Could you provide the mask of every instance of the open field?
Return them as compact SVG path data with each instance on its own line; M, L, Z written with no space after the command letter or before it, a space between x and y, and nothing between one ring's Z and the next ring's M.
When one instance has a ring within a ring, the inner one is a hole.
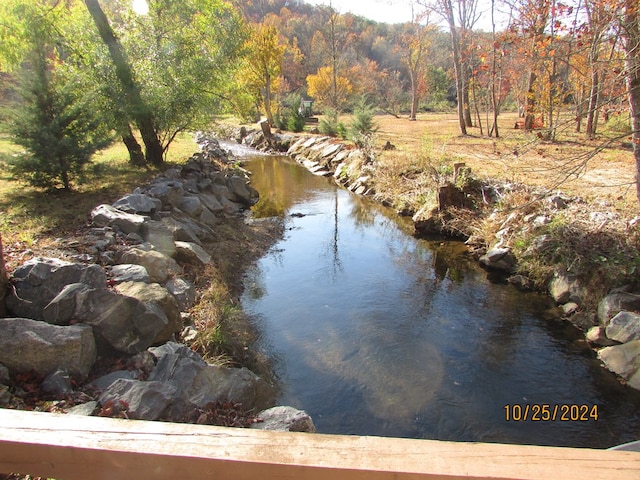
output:
M628 213L637 212L637 202L635 196L635 167L629 134L617 140L611 140L622 133L615 128L626 124L625 119L612 119L609 124L601 126L602 136L596 140L586 140L583 134L575 134L575 125L571 119L558 129L557 142L546 142L540 139L537 131L530 133L515 129L516 114L505 114L500 117L499 124L501 137L497 139L481 136L479 128L470 128L466 137L460 136L456 114L430 113L419 115L416 122L409 121L407 117L397 118L390 115L380 115L375 118L379 128L376 139L376 145L381 147L389 140L397 149L383 152L378 160L392 170L399 172L431 166L436 168L456 162L463 162L472 169L476 176L526 183L585 197L592 201L606 202L611 206ZM350 121L346 116L343 121Z

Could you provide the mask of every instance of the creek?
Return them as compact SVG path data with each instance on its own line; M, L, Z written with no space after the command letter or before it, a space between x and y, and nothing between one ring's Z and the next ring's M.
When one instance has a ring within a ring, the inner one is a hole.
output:
M254 218L280 216L287 222L284 238L246 274L242 308L252 317L259 335L256 347L269 358L281 388L278 402L306 410L312 416L319 432L326 433L602 448L640 439L640 393L623 386L601 366L580 332L563 320L549 298L535 293L524 293L500 281L496 281L469 256L461 242L439 239L424 240L412 237L410 224L387 208L335 186L331 179L315 176L285 156L245 156L245 164L262 199L253 209ZM564 405L588 405L589 413L581 419L560 420ZM555 421L531 420L537 405L560 406ZM519 416L516 405L521 405L520 421L506 420L506 414Z

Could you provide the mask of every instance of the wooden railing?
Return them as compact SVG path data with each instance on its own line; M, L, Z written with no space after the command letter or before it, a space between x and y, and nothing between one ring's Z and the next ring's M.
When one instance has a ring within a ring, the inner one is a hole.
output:
M362 480L395 479L513 479L611 480L640 479L640 453L602 450L437 441L295 433L284 433L183 424L135 421L30 412L0 409L0 471L52 477L62 480L113 479L123 480L164 479L234 479Z

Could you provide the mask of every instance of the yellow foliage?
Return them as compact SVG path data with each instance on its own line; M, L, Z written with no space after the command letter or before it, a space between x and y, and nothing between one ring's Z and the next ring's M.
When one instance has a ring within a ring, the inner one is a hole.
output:
M335 108L340 110L340 107L347 103L354 89L352 84L348 78L337 75L334 76L333 68L329 66L320 68L316 74L307 76L308 92L311 97L315 98L317 102L323 106Z

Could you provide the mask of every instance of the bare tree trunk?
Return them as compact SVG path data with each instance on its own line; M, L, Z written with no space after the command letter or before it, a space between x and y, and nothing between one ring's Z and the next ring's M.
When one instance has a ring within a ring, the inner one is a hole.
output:
M272 112L271 101L271 76L268 72L265 77L266 79L265 86L264 103L267 119L270 127L274 127L275 124Z
M8 281L4 259L2 239L1 232L0 235L0 317L4 317L7 313L6 308L5 299L9 282Z
M451 0L444 0L443 5L444 6L451 37L454 61L454 67L456 80L457 102L460 131L462 135L467 135L464 104L464 86L463 75L464 75L461 57L461 48L459 36L456 27L453 12L453 8Z
M409 120L413 121L417 121L417 113L419 100L418 89L418 85L417 72L413 70L410 72L412 97L410 117Z
M630 112L633 132L632 136L633 150L636 166L636 189L638 201L640 202L640 15L637 0L625 0L625 7L623 23L623 34L625 38L626 68L628 94L629 98Z
M470 76L466 65L463 65L462 70L464 72L463 81L463 101L464 119L466 127L473 127L472 113L471 113Z
M525 107L525 118L524 129L527 131L532 131L535 119L535 107L536 103L535 96L534 85L537 77L535 73L531 72L529 79L527 95Z
M163 149L154 126L154 120L152 114L142 98L139 87L134 80L130 65L126 59L123 50L110 25L107 18L99 4L98 0L85 0L84 2L93 19L102 40L108 48L111 58L116 70L116 75L123 87L125 94L125 101L128 105L127 111L139 130L146 149L146 161L155 165L161 165L163 161Z
M597 115L598 110L599 84L599 76L595 66L591 78L591 86L590 91L588 112L587 116L586 131L585 133L587 138L591 139L595 137L597 124L595 119Z

